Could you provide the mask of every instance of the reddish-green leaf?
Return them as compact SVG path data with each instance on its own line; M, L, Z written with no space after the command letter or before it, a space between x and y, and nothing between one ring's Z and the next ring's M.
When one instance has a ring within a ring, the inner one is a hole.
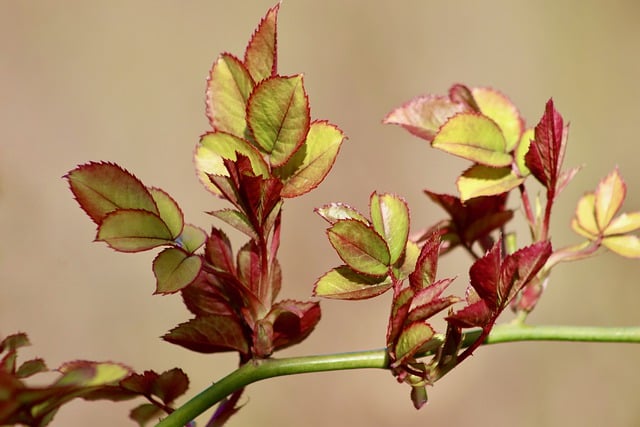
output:
M226 234L218 228L212 227L210 235L206 243L205 254L207 261L217 269L233 275L235 272L234 258L230 241Z
M275 76L261 82L254 90L248 102L247 111L249 126L259 147L265 152L270 154L270 164L275 167L283 165L300 146L304 141L310 126L310 114L308 100L303 84L302 74L289 77Z
M380 194L374 192L370 198L370 212L372 224L375 231L384 239L387 244L390 255L390 264L395 264L398 259L403 255L408 238L409 228L409 210L405 201L401 198L395 195L386 193Z
M276 75L277 69L277 18L280 4L278 3L267 12L253 34L246 48L244 58L244 63L254 81L258 82L269 77Z
M435 332L431 326L423 322L414 322L403 329L397 341L395 349L395 360L393 364L394 366L398 366L413 358L423 345L433 338Z
M353 269L358 272L371 275L382 276L387 274L390 263L390 255L388 247L383 238L371 227L357 220L339 220L327 230L328 237L332 245L343 261Z
M206 97L207 115L212 127L216 130L228 133L240 138L249 138L246 117L246 109L247 101L254 87L254 82L249 73L242 62L231 54L225 53L220 56L213 65L208 79Z
M154 382L151 389L153 395L157 396L167 405L173 402L178 397L185 393L187 391L189 384L189 380L186 374L180 368L173 368L173 369L163 372Z
M400 107L393 110L383 119L383 123L402 126L412 134L431 142L434 138L443 124L450 118L456 114L465 111L465 106L461 103L452 101L446 97L429 95L414 98Z
M456 184L460 193L460 197L463 202L482 196L491 196L506 193L517 187L523 182L525 178L517 176L510 167L495 168L482 165L474 165L463 173L458 179Z
M245 339L243 329L241 325L235 317L209 315L211 316L198 317L177 326L162 337L165 340L172 343L200 353L209 353L229 351L238 351L242 353L248 353L249 346Z
M457 327L462 328L485 327L494 320L495 314L488 306L486 300L480 300L470 304L446 318L447 321Z
M35 374L47 371L48 369L43 359L39 358L24 361L16 371L16 376L19 378L26 378Z
M450 119L442 126L432 142L432 146L452 154L487 166L498 167L511 165L512 156L508 153L504 136L499 126L490 118L474 113L460 113Z
M369 220L352 207L343 203L331 203L320 208L316 208L315 211L318 214L324 219L332 225L341 220L350 219L358 220L366 224L370 224Z
M372 277L358 273L346 266L341 266L330 271L318 279L314 286L313 295L328 298L335 299L354 300L372 298L385 292L393 286L392 281L387 277Z
M471 90L474 100L478 106L482 114L493 120L501 129L505 139L506 145L506 152L512 151L516 146L520 140L521 135L523 131L523 121L518 110L512 102L503 94L491 88L472 88Z
M96 240L105 242L114 249L123 252L135 252L147 250L162 245L173 243L173 238L169 229L159 216L148 211L129 209L119 209L108 214L103 220L98 229Z
M159 215L162 220L166 225L174 239L178 237L182 232L184 221L183 213L174 199L161 189L155 188L148 188L149 191L153 198L158 209Z
M409 282L412 289L417 292L426 287L430 286L435 280L437 272L437 263L439 255L440 243L440 239L437 233L432 233L425 242L420 252L415 269L409 276Z
M283 182L282 197L296 197L306 193L317 187L328 174L334 163L341 145L345 137L339 128L324 121L312 122L304 144L291 156L287 162L275 171Z
M141 427L145 426L149 423L160 418L162 413L161 409L155 405L148 403L144 403L137 406L129 412L129 416L132 420L136 422Z
M202 260L200 256L196 255L191 255L181 249L175 248L166 248L156 256L153 262L153 271L157 280L156 293L164 294L176 292L192 283L199 274L202 264Z
M257 240L257 235L251 223L244 213L233 209L225 209L209 212L208 213L218 218L240 231L252 238L256 238Z
M100 225L106 216L111 212L117 209L136 209L145 210L157 214L158 210L152 196L144 185L131 173L112 163L91 163L79 166L64 176L69 182L70 188L81 207L91 218L96 224Z

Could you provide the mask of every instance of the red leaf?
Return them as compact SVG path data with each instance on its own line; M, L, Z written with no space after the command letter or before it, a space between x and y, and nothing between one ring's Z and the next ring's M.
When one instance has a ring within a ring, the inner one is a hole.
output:
M213 226L210 235L206 242L205 251L205 258L213 267L217 269L233 275L235 272L234 258L230 241L226 234L221 230Z
M544 265L552 252L551 242L547 241L535 243L519 250L505 258L502 269L503 271L500 285L498 292L502 306L506 306L521 289L532 280Z
M430 236L427 237L416 263L416 268L409 276L409 281L411 286L414 291L418 292L419 290L432 284L435 280L437 272L437 263L439 255L440 243L440 237L437 232L433 232Z
M485 301L490 310L496 310L499 304L498 297L498 286L500 281L502 252L501 249L501 241L497 241L494 245L492 249L480 259L476 260L469 270L470 282L471 285L481 299Z
M459 328L484 327L494 320L494 312L490 309L485 300L480 300L465 307L446 318L446 321Z
M173 402L178 397L185 393L187 391L189 384L189 380L186 374L180 368L173 368L173 369L163 372L154 382L152 386L152 393L160 398L167 405Z
M292 300L283 300L274 305L268 316L272 320L273 326L273 345L276 350L284 348L298 343L304 340L313 330L319 321L321 316L320 306L318 302L303 302Z
M556 192L564 155L567 136L566 129L563 124L563 118L554 107L553 100L551 99L546 104L545 111L539 123L535 128L535 137L530 145L529 150L525 156L525 161L526 165L534 176L546 187L552 199Z
M206 274L201 273L194 283L181 290L182 297L185 304L189 311L198 317L212 315L232 316L234 312L230 304L227 299L229 297L218 287L209 282Z
M210 316L197 317L174 328L162 337L164 340L196 352L207 353L223 352L232 350L247 354L249 350L249 346L245 338L243 328L239 321L236 317L226 316L208 315Z

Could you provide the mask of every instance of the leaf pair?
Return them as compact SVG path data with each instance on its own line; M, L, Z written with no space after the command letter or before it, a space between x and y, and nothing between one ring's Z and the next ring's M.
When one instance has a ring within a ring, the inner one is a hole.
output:
M608 249L620 255L631 258L640 258L640 240L637 235L630 234L640 229L640 212L624 213L617 215L626 197L626 185L617 168L600 182L595 191L585 194L578 203L575 215L571 224L574 231L589 240L599 242Z
M326 233L333 247L346 265L332 269L318 280L314 287L314 295L340 299L361 299L373 297L385 292L394 285L389 275L402 276L406 277L413 268L417 254L417 246L408 241L409 223L409 210L404 200L392 194L379 194L374 192L370 198L370 220L346 204L333 203L316 210L318 214L331 224Z
M102 162L92 163L79 166L65 175L71 190L80 206L98 226L96 240L105 242L113 249L123 252L136 252L148 250L160 246L169 246L160 253L153 263L153 269L157 279L157 293L175 292L193 281L199 272L201 264L200 257L192 254L204 244L206 236L203 230L190 224L185 224L182 212L174 199L160 189L145 186L137 177L115 164Z

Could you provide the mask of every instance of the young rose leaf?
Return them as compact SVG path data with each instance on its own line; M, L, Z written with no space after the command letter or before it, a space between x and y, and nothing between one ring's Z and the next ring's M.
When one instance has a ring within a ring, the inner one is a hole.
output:
M225 53L218 58L212 68L207 82L206 99L207 116L212 127L216 130L228 133L240 138L251 138L247 128L246 111L246 105L254 86L254 82L244 64L238 59L232 55Z
M236 161L239 154L247 157L250 161L253 173L256 175L260 175L266 178L270 176L270 171L269 167L265 162L261 154L247 141L230 134L222 132L211 132L202 136L195 152L194 160L198 177L205 187L214 194L220 195L221 191L211 182L210 176L229 176L229 172L226 167L224 161L225 159L229 160Z
M597 224L599 230L605 230L613 218L619 211L626 196L626 185L624 181L621 177L617 168L600 182L595 191L595 215Z
M201 272L194 282L181 290L182 299L187 309L197 317L203 317L209 315L233 316L234 312L229 301L234 297L226 293L219 281L211 278L211 275Z
M473 88L471 90L474 100L477 104L482 114L493 120L501 128L506 144L506 152L512 151L516 146L520 140L521 135L523 131L523 120L518 110L512 102L503 94L491 88Z
M238 277L243 284L257 295L262 301L266 301L263 296L258 294L262 279L261 259L257 245L254 241L249 241L237 252L237 261Z
M198 227L191 224L184 224L182 232L178 237L175 242L182 248L190 254L192 254L200 248L205 243L207 236L204 230Z
M303 86L302 74L289 77L275 76L261 82L254 90L248 102L247 113L249 126L259 147L265 152L270 154L270 164L275 167L283 165L302 144L309 130L310 122L310 114L308 98Z
M16 377L21 378L26 378L39 373L49 371L43 359L39 358L24 361L16 371Z
M224 209L222 210L207 212L211 215L218 218L240 231L254 239L258 238L253 226L245 214L239 211L232 209Z
M401 198L395 195L389 194L379 194L374 192L370 198L370 212L372 224L375 231L384 239L387 244L390 255L390 264L395 264L404 252L405 247L408 239L409 227L409 210L405 201Z
M123 379L131 373L131 369L121 364L110 362L97 362L78 360L62 364L57 370L63 375L54 383L59 386L73 386L92 387L104 385L114 384Z
M555 197L557 182L561 170L567 137L567 129L563 124L563 118L554 107L553 100L551 99L546 104L545 111L540 121L536 126L534 132L535 136L525 157L525 163L533 175L544 185L547 190L551 200Z
M358 220L368 225L371 223L367 219L355 209L348 205L341 203L331 203L320 208L316 208L315 212L332 225L341 220L350 219Z
M289 159L286 163L273 172L283 181L282 197L296 197L306 193L317 187L328 174L334 163L341 145L345 138L341 130L325 121L316 121L311 124L305 142Z
M498 289L500 280L502 256L501 243L497 241L489 252L487 252L483 257L476 260L471 267L469 271L470 284L477 293L480 298L487 303L488 308L493 311L497 309L499 305L498 294Z
M155 188L148 188L148 189L153 198L158 209L159 215L162 220L166 225L174 239L178 237L182 232L184 225L184 220L183 213L174 199L161 189Z
M439 130L432 142L432 146L449 153L486 166L496 167L509 166L512 162L512 156L507 152L505 138L499 126L490 118L474 113L460 113L447 121Z
M466 109L464 104L452 101L446 97L440 96L427 95L414 98L400 107L393 110L383 119L383 123L398 125L404 128L412 134L431 142L434 138L443 124L450 118Z
M596 239L600 233L595 216L595 193L587 193L579 200L574 217L571 224L573 230L577 233L591 240Z
M253 34L246 48L244 58L244 63L255 82L258 82L272 76L276 75L277 71L277 19L280 3L278 3L267 12Z
M640 239L634 235L618 235L614 236L606 237L602 240L602 245L604 246L613 252L628 258L640 258Z
M417 292L426 287L430 286L435 280L437 272L437 263L439 255L440 243L440 238L436 233L432 233L427 239L423 245L416 263L415 269L409 276L409 282L412 289Z
M516 148L514 153L514 157L515 163L518 169L519 175L525 177L531 174L531 172L527 166L526 163L525 157L529 149L531 142L535 137L533 127L523 132L519 142Z
M144 403L137 406L129 412L129 418L136 422L141 427L145 426L149 423L160 418L163 411L157 406L153 404L149 403Z
M173 236L164 221L157 215L148 211L129 209L119 209L108 214L103 220L97 231L96 241L104 241L112 248L118 251L125 252L137 252L147 250L159 246L169 244L173 244Z
M461 84L455 84L450 87L448 93L451 101L465 105L468 111L473 112L480 113L482 112L480 108L473 95L472 90L465 85Z
M303 302L292 300L285 300L277 303L273 306L267 318L272 321L273 329L273 344L275 351L298 343L304 340L313 330L319 321L321 316L320 306L318 302Z
M355 300L371 298L379 295L385 292L393 286L392 281L387 277L374 277L361 274L353 270L346 266L343 266L333 269L318 279L314 286L313 295L332 299Z
M225 316L208 315L210 316L197 317L174 328L162 337L166 341L186 348L190 350L202 353L210 353L230 351L238 351L244 354L248 353L249 347L245 338L242 326L235 317Z
M235 269L234 258L230 240L224 232L217 228L213 227L206 243L205 252L206 260L217 269L233 275L235 274Z
M152 385L151 392L153 395L157 396L167 405L171 404L176 399L187 391L189 384L189 380L186 374L179 368L173 368L173 369L166 371L159 375Z
M495 312L491 309L490 309L485 300L480 300L470 304L451 315L446 317L446 321L458 328L466 328L479 327L484 328L494 320Z
M191 255L181 249L175 248L166 248L156 256L153 262L153 271L157 280L156 293L163 294L174 293L194 282L200 271L202 264L202 260L200 256L196 255Z
M395 348L395 360L392 366L399 366L413 358L423 345L433 338L435 332L431 326L423 322L415 322L405 327L398 338Z
M0 353L7 351L14 351L22 347L30 346L31 345L29 340L27 334L23 333L15 333L17 334L12 334L3 339L0 343ZM12 371L14 369L7 369L8 371Z
M357 220L339 220L327 230L328 237L332 245L342 260L353 269L361 273L377 276L382 276L387 274L390 263L390 254L389 249L383 238L371 227Z
M461 200L465 202L471 199L483 196L491 196L506 193L520 185L526 179L516 175L510 167L493 168L482 165L474 165L463 173L458 179L456 184L460 193Z
M426 320L455 303L461 299L452 295L440 298L440 295L449 284L453 282L453 279L443 279L436 282L431 286L420 291L414 297L411 305L414 306L408 314L406 321L409 323Z
M604 235L610 235L623 234L635 231L640 229L640 212L634 212L632 213L624 213L618 216L612 220L604 231Z
M132 174L115 164L111 163L96 163L92 162L77 167L64 176L68 181L70 188L81 207L98 226L108 214L117 209L139 209L158 214L158 209L151 194L141 181Z

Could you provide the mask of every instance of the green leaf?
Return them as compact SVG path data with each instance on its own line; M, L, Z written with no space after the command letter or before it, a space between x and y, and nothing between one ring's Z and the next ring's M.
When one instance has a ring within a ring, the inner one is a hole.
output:
M176 292L192 283L199 274L202 264L201 256L195 255L190 255L186 252L177 248L166 248L153 260L153 271L157 281L156 294L166 294Z
M247 101L254 87L254 83L248 71L240 60L226 52L218 58L212 67L207 84L206 99L207 115L211 125L215 130L225 132L240 138L250 138L247 127L246 110Z
M158 208L160 218L166 225L174 239L182 233L184 222L183 213L173 198L170 197L167 193L160 189L154 188L150 188L148 189L154 200Z
M142 209L157 214L158 210L150 193L140 180L130 173L119 166L112 163L90 163L79 166L64 176L69 182L70 188L81 207L98 226L109 213L117 209Z
M409 210L405 201L401 198L392 194L379 194L374 192L371 196L370 201L370 211L372 223L375 231L384 238L389 249L390 257L390 263L395 264L404 252L405 247L408 239L409 227Z
M442 127L432 142L432 146L457 156L488 166L498 167L510 165L512 161L511 155L507 152L505 139L499 126L490 118L474 113L460 113L447 121Z
M332 225L341 220L352 219L360 221L366 224L370 224L369 220L366 218L355 209L348 205L341 203L331 203L320 208L316 208L315 211L318 214L324 219Z
M89 387L113 384L123 379L132 372L129 368L121 364L110 362L101 362L79 361L66 362L56 370L63 374L61 378L56 381L55 385L62 386L78 386Z
M475 165L464 172L457 180L457 185L460 195L461 200L464 202L470 199L482 196L489 196L496 195L508 192L522 183L525 178L519 177L514 173L510 167L498 168L488 167L481 165Z
M195 226L191 224L185 224L181 234L176 240L181 246L185 250L190 254L192 254L202 246L205 242L207 238L206 232L200 228Z
M506 145L506 152L512 151L516 146L520 140L521 135L523 131L523 121L518 110L512 102L503 94L491 88L472 88L472 94L474 99L483 114L493 120L501 129L505 139Z
M324 121L312 123L304 143L287 162L275 171L283 182L284 186L281 193L283 197L295 197L308 192L318 186L327 175L334 163L341 145L345 137L339 128Z
M525 177L531 174L531 172L526 164L525 157L529 149L531 142L534 138L534 129L530 128L525 131L522 135L521 139L516 148L514 156L515 158L515 162L518 168L520 175Z
M254 90L248 103L247 109L249 126L259 147L266 153L270 155L270 162L272 166L279 166L285 163L304 141L310 126L310 114L307 95L304 89L302 75L287 77L275 76L261 82Z
M313 295L332 299L355 300L371 298L379 295L385 292L393 286L392 282L388 276L378 277L373 277L361 274L346 266L343 266L333 269L318 279L314 286Z
M99 227L96 240L105 242L114 249L123 252L135 252L147 250L162 245L173 243L173 238L167 226L160 217L150 212L142 210L124 209L119 209L106 216Z
M200 180L208 190L219 196L220 190L212 184L208 175L230 176L222 160L226 159L236 161L238 153L247 157L250 161L253 172L266 178L270 177L270 171L269 167L265 162L261 154L247 141L230 134L222 132L213 132L205 134L201 137L200 142L196 149L194 158L197 174Z
M280 3L278 3L267 12L256 29L251 38L245 51L244 62L254 81L258 82L276 74L277 70L277 19Z
M258 237L251 223L244 213L233 209L225 209L209 212L208 213L220 219L233 227L247 235L253 239L257 239Z
M357 220L343 220L336 223L331 227L327 231L330 242L344 262L357 272L377 276L386 275L390 264L390 254L387 245L382 237L372 228Z
M426 343L434 336L435 332L431 327L431 326L423 322L415 322L404 328L399 337L395 349L395 357L394 366L398 366L404 363L415 355L425 343Z

